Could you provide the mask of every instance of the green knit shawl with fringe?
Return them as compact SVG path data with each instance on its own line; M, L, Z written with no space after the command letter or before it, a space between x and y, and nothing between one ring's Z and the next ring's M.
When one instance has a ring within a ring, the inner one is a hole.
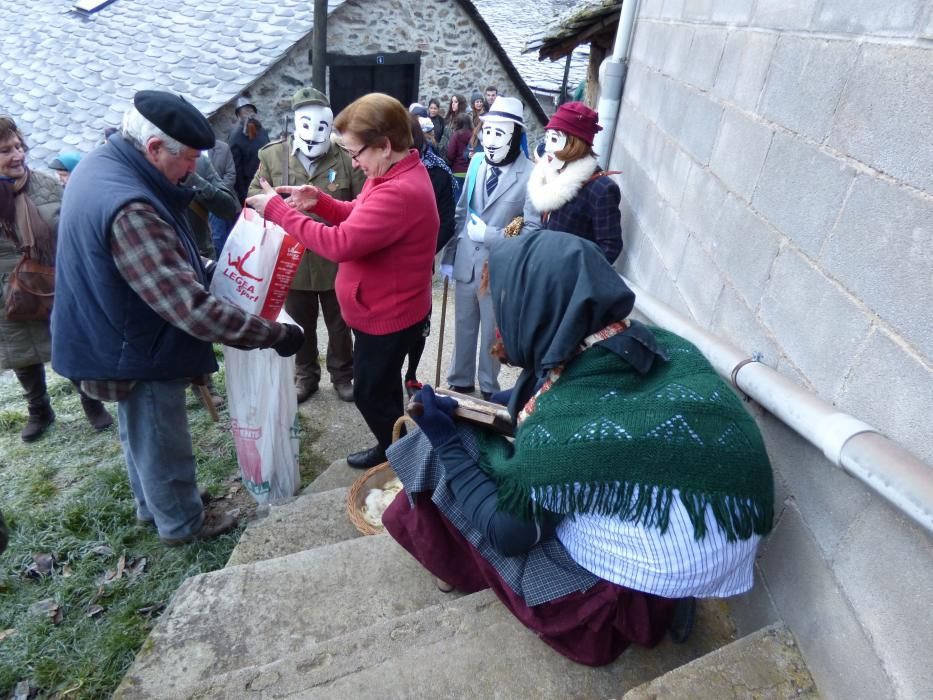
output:
M648 375L641 375L617 355L596 345L568 364L558 382L538 397L536 409L518 428L513 448L505 439L485 432L480 436L481 467L498 482L500 509L528 519L538 507L557 513L614 515L666 532L675 488L692 520L697 541L706 536L705 514L707 505L729 540L749 538L753 534L765 535L771 530L773 514L773 479L769 460L757 426L738 398L720 378L697 348L676 335L653 327L658 343L671 358L666 363L657 358Z

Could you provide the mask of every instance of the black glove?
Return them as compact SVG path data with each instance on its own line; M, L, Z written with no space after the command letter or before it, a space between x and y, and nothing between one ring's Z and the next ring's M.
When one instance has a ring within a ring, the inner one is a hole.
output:
M450 397L436 396L431 385L425 384L421 390L414 395L413 400L423 405L423 415L412 417L434 448L438 448L453 437L457 436L457 430L452 418L458 403Z
M301 347L304 341L304 333L300 327L292 324L284 324L286 331L285 336L271 346L280 356L289 357L296 354Z

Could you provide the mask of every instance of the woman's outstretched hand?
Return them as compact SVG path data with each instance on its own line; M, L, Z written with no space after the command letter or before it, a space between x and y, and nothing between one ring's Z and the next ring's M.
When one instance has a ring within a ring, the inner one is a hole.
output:
M290 206L300 211L307 212L312 211L317 204L320 190L316 187L312 185L303 185L299 186L282 186L275 188L275 192L286 197L285 202Z

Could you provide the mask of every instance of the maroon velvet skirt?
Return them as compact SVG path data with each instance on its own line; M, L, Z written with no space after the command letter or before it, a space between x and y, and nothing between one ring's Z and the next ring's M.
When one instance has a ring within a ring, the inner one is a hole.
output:
M413 509L403 491L383 514L383 524L392 537L431 573L466 594L490 588L514 616L560 654L576 662L591 666L605 665L613 661L632 643L652 648L663 638L670 625L676 601L637 591L602 581L585 592L577 592L531 607L505 583L498 573L442 514L423 493Z

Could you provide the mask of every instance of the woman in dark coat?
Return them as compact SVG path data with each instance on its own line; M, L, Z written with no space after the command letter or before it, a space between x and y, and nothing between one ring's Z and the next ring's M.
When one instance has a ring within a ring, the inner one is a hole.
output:
M5 312L8 278L25 252L45 265L54 265L57 227L63 189L56 180L44 174L32 171L26 165L27 146L21 132L11 118L0 115L0 370L12 369L23 388L28 405L28 420L21 434L23 441L30 442L40 437L55 419L47 390L44 363L51 359L50 325L48 320L15 321L7 318ZM113 419L101 403L81 393L82 406L91 425L98 430L112 425Z
M411 127L414 148L421 154L421 160L428 172L434 193L440 220L435 253L439 252L453 236L454 226L455 204L459 194L459 185L446 163L428 146L420 120L412 114ZM425 345L425 340L430 332L430 313L426 320L423 335L409 351L407 369L405 375L405 388L409 396L422 387L417 378L417 370Z
M594 136L601 128L598 124L598 114L578 101L560 106L546 126L544 153L537 162L528 181L523 232L545 229L569 232L596 243L611 264L621 255L623 244L621 232L620 189L611 177L601 172L592 147Z
M471 117L466 114L461 114L457 118L452 136L448 144L446 154L447 160L454 175L462 179L465 175L469 166L469 158L467 151L473 132Z

